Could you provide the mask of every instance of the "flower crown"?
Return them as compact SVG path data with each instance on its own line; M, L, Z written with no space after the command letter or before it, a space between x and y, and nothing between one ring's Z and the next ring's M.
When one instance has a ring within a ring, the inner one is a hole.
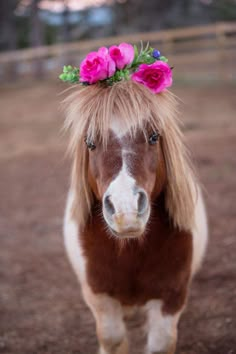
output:
M158 50L153 48L148 45L139 52L137 46L126 43L122 43L118 46L111 46L110 48L102 47L96 52L90 52L81 63L80 67L64 66L63 72L59 77L62 81L72 83L78 83L84 85L91 85L99 82L109 86L116 82L130 79L144 85L154 93L159 93L172 85L172 68L167 64L168 60L164 55L163 57Z

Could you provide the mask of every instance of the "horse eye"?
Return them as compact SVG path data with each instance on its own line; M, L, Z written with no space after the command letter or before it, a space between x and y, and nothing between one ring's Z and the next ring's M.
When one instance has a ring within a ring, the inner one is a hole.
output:
M153 133L149 136L149 137L148 141L150 145L152 145L156 144L159 138L159 134L155 132Z
M85 141L85 142L89 150L90 148L91 152L92 150L96 149L96 146L93 141L89 140L86 136Z

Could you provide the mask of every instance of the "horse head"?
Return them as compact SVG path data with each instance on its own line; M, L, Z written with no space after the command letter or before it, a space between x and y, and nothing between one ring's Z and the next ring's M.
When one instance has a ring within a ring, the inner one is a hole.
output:
M77 194L74 211L81 227L87 222L94 203L98 204L110 233L117 238L136 238L145 234L152 210L158 202L159 195L164 195L166 211L174 225L187 230L192 222L194 200L192 191L194 183L179 128L176 115L176 101L173 95L167 91L157 95L153 94L143 86L133 82L122 82L106 88L98 86L86 87L75 92L66 100L67 106L67 125L71 130L71 146L74 156L74 166L72 176L72 183Z
M163 152L161 145L161 138L158 132L151 129L151 127L146 127L145 131L139 129L133 133L126 131L125 127L119 126L119 119L115 116L109 132L106 146L103 146L102 142L98 140L91 140L87 139L86 142L89 152L88 176L91 189L95 196L102 204L102 213L107 225L112 233L116 236L121 237L134 237L142 235L144 232L151 213L151 204L157 197L163 189L166 183L166 171Z

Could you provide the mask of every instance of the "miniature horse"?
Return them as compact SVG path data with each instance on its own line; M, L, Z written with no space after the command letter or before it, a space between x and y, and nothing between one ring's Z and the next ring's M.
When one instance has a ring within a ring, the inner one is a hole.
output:
M70 146L73 156L73 164L71 186L68 198L64 224L65 244L69 258L81 284L84 298L95 318L100 354L128 354L128 346L124 316L126 307L139 306L147 311L147 340L146 353L174 353L177 339L177 325L185 304L190 282L201 262L207 242L207 226L204 206L199 188L191 168L184 145L177 118L176 101L174 95L167 91L154 95L146 87L131 81L124 81L109 87L94 85L77 89L66 99L67 115L66 125L71 131Z

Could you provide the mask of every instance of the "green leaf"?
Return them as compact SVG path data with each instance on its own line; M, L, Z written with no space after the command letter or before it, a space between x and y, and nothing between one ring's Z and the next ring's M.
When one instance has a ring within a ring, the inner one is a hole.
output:
M74 75L72 81L71 79L71 83L75 83L79 82L79 79L77 75Z
M162 56L158 59L164 62L168 62L168 59L164 56Z
M138 49L138 48L135 44L134 46L134 51L135 55L134 59L136 60L137 59L139 54Z
M79 68L74 68L70 65L63 67L63 73L59 75L59 77L62 81L72 83L78 83L79 81Z
M156 60L156 59L152 57L146 58L146 61L144 61L148 64L152 64L157 61Z
M63 73L69 73L75 70L75 69L78 70L75 68L74 68L70 65L66 66L65 64L63 67Z
M70 81L73 79L73 73L68 73L67 76L67 80Z
M59 78L63 81L67 81L67 74L65 73L63 73L59 75Z

